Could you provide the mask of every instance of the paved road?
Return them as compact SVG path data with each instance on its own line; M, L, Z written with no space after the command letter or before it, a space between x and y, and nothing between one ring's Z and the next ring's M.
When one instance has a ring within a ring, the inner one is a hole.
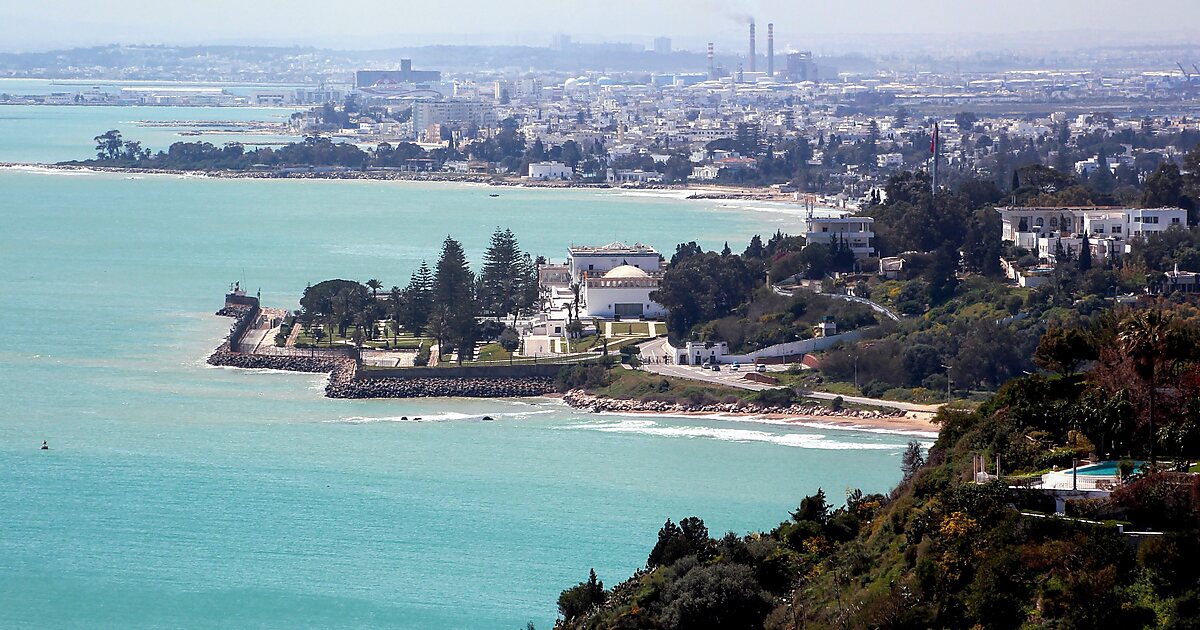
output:
M746 371L736 372L731 370L729 365L723 365L719 373L696 366L667 364L644 363L642 369L652 373L756 391L777 387L744 379ZM896 409L911 413L933 414L939 409L940 405L928 405L855 396L842 396L843 401L849 403ZM655 339L641 345L642 357L651 356L661 357L663 353L662 346L664 339ZM831 393L811 391L803 391L804 396L822 400L832 400L840 395ZM773 371L784 370L783 366L769 366Z
M928 405L855 396L841 395L844 402L856 404L892 408L909 412L934 414L939 409L941 405ZM838 394L813 391L804 391L803 394L808 397L824 400L831 400L839 396Z

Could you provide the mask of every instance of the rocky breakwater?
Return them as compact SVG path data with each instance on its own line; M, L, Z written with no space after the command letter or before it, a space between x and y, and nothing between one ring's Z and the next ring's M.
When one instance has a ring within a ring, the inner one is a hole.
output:
M249 305L228 305L216 312L217 315L235 318L229 337L206 359L209 365L253 369L270 369L309 373L331 373L325 394L329 395L330 389L344 385L354 379L357 371L357 363L354 359L344 356L254 354L232 351L230 340L236 332L248 319L256 316L257 310Z
M210 365L254 369L270 369L310 373L320 373L327 372L331 374L330 381L326 388L327 393L336 384L343 384L352 380L358 366L353 359L346 357L294 356L269 355L233 352L226 341L206 359Z
M833 418L843 418L847 420L861 420L883 418L902 417L906 414L902 411L845 409L835 411L821 404L795 404L788 406L769 406L743 401L728 403L697 404L688 402L675 402L652 400L637 400L615 399L593 395L583 390L571 390L562 399L572 407L594 412L641 413L728 413L762 415L779 415Z
M470 397L495 398L540 396L557 391L555 379L539 377L525 378L490 378L422 377L418 378L361 378L335 383L333 378L326 388L326 395L333 398L403 398L426 397Z
M425 377L403 378L393 377L373 378L360 371L358 361L350 356L317 351L312 354L264 354L235 352L228 337L206 360L210 365L252 369L269 369L310 373L330 373L324 392L327 397L348 399L436 397L476 397L495 398L540 396L557 391L556 379L548 377ZM256 308L239 305L228 305L216 314L235 318L230 337L250 318L256 316Z

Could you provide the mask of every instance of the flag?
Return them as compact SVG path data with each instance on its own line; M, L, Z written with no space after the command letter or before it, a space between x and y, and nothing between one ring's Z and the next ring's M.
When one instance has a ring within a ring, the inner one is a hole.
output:
M936 122L934 125L931 143L930 147L930 151L933 155L937 153L937 146L939 130L939 126Z

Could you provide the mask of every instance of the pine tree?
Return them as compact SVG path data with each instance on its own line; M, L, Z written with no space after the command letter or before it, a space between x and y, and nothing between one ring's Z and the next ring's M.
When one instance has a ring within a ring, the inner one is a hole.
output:
M1078 259L1078 266L1081 271L1089 271L1092 265L1092 257L1088 233L1085 232L1082 237Z
M757 259L762 258L764 254L764 249L761 237L757 234L752 237L748 246L744 252L744 257Z
M497 317L503 317L516 312L522 297L522 284L523 278L522 255L515 237L511 230L497 228L484 255L484 262L480 280L480 302L484 312Z
M435 328L439 334L439 348L444 342L457 349L459 363L473 355L474 343L477 337L475 318L478 308L474 295L474 276L467 263L464 251L459 242L448 236L444 241L442 251L437 264L433 281L433 320L438 324Z
M402 294L398 320L401 325L415 336L420 336L428 324L432 310L433 277L431 271L426 262L422 261L420 267L412 275L410 281Z
M516 309L513 314L515 319L516 314L532 310L537 307L540 297L540 289L538 275L538 264L529 253L524 253L518 266L519 280L519 297Z

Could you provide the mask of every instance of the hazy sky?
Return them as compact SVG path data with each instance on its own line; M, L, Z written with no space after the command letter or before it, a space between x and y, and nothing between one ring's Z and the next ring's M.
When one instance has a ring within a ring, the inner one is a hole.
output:
M518 43L544 45L554 32L566 33L581 41L637 41L657 35L670 36L682 46L698 47L697 41L741 42L746 16L754 15L760 27L760 39L765 42L765 23L774 21L780 43L836 33L873 34L964 33L996 34L1064 31L1118 31L1148 42L1161 33L1175 40L1200 32L1200 0L1158 0L1152 3L1108 0L844 0L836 2L807 2L800 0L569 0L528 2L520 0L397 1L342 2L327 0L0 0L0 50L45 50L59 47L111 43L232 43L295 44L361 48L446 43Z

